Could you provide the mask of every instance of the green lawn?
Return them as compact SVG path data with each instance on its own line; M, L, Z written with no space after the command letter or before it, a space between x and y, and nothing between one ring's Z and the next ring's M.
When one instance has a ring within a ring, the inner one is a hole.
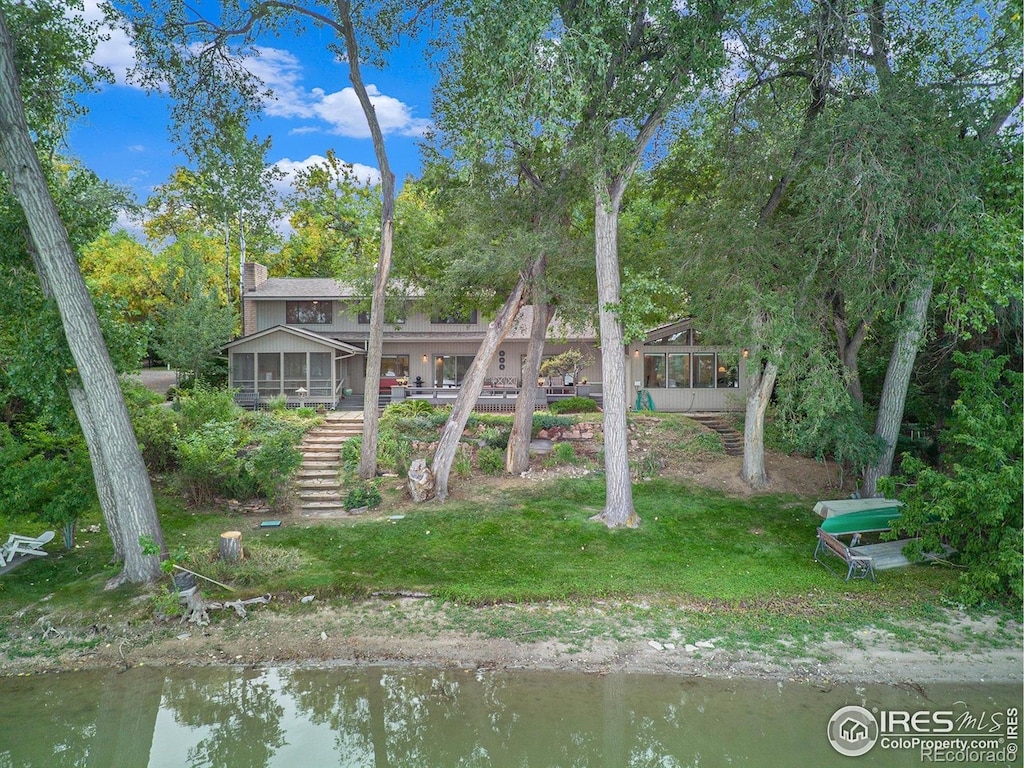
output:
M395 624L391 631L436 631L443 626L500 637L560 637L576 644L593 635L620 636L632 626L669 633L684 625L692 632L737 643L771 646L783 653L793 639L840 637L857 643L856 632L867 625L906 635L907 620L939 621L944 590L957 576L949 570L923 565L879 573L877 581L843 581L812 560L816 520L809 500L775 494L740 500L664 479L638 484L633 497L642 521L640 529L611 531L587 519L603 507L604 480L593 478L549 482L469 500L402 508L405 518L392 522L387 507L376 517L344 523L293 521L278 529L258 529L258 517L188 509L174 497L159 495L158 504L170 550L183 546L188 555L183 563L212 578L235 585L239 597L274 592L285 610L297 596L316 594L320 600L358 598L376 594L426 593L436 598L436 616L420 626ZM37 621L42 614L90 625L95 617L144 618L151 613L152 593L129 585L103 592L102 585L117 570L108 563L112 549L105 534L83 532L99 518L95 511L82 522L78 548L68 554L53 545L51 554L0 577L0 615L10 617L30 605L21 622ZM215 555L220 531L242 529L247 556L241 565L221 564ZM0 518L0 529L33 532L39 527ZM364 616L359 626L393 620L384 614ZM226 596L218 588L203 583L204 593L215 598ZM917 627L911 632L918 644L932 641Z

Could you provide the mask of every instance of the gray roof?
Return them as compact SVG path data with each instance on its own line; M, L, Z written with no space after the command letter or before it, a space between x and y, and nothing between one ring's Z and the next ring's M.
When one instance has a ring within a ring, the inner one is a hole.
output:
M353 297L361 297L362 293L356 291L354 287L331 278L270 278L245 295L249 298L258 299L321 299L326 300Z

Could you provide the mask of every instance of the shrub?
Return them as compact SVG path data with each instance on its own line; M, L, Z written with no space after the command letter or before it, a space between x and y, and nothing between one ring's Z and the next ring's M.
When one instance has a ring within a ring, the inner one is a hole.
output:
M375 508L381 503L382 499L379 489L371 483L361 483L348 490L345 500L345 505L346 509L357 509L363 507Z
M192 497L198 501L204 501L219 493L225 493L236 490L242 467L241 449L246 441L238 421L216 422L210 421L175 442L181 470L180 477Z
M481 447L477 453L477 464L480 470L486 474L491 475L501 475L505 470L505 459L504 452L496 448L490 447Z
M210 387L197 380L188 392L179 394L175 402L175 409L180 415L179 428L182 434L189 434L208 422L228 422L237 420L243 411L234 403L232 390Z
M469 452L464 444L460 444L457 449L453 463L453 469L458 476L463 477L467 477L471 475L472 471L472 460Z
M177 456L175 444L179 434L178 415L172 410L162 407L146 407L131 413L131 418L137 441L146 463L151 470L159 472L169 470L177 466Z
M550 404L549 409L553 414L574 413L585 413L598 412L599 409L595 400L591 398L585 397L574 396Z
M487 447L499 449L503 451L507 449L508 442L511 434L511 429L503 429L491 426L484 429L481 438Z
M960 575L958 599L971 604L990 597L1011 598L1018 606L1024 597L1022 574L1021 488L1024 481L1021 434L1022 412L1022 376L1018 371L1006 370L1007 357L993 358L990 351L972 354L955 353L954 360L959 369L952 374L963 390L954 404L950 426L940 437L947 450L943 467L933 467L916 457L904 456L901 476L883 479L879 489L890 496L896 489L905 505L900 528L920 539L907 547L912 553L941 552L942 543L952 547L965 571Z
M559 442L554 445L552 452L552 457L556 463L567 464L576 464L577 457L574 445L568 442Z
M570 427L575 423L573 419L568 417L551 414L542 413L534 415L532 425L532 436L536 436L542 429L550 429L556 427Z
M420 399L408 399L393 403L386 406L382 414L382 419L387 418L412 418L424 415L431 415L435 409L428 401Z

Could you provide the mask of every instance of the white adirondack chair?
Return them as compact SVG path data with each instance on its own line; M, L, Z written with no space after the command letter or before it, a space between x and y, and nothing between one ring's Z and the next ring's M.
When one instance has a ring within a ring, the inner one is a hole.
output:
M0 567L4 567L18 555L35 556L46 556L47 552L41 548L55 537L55 531L47 531L36 537L28 537L14 534L10 535L7 541L0 549Z

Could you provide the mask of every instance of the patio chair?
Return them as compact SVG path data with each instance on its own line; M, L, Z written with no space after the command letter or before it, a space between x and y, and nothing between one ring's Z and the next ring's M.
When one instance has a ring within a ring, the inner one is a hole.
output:
M30 537L13 534L10 535L7 541L0 549L0 567L6 567L17 555L34 556L46 556L47 552L43 550L42 546L50 542L56 536L53 530L42 533L37 537Z

